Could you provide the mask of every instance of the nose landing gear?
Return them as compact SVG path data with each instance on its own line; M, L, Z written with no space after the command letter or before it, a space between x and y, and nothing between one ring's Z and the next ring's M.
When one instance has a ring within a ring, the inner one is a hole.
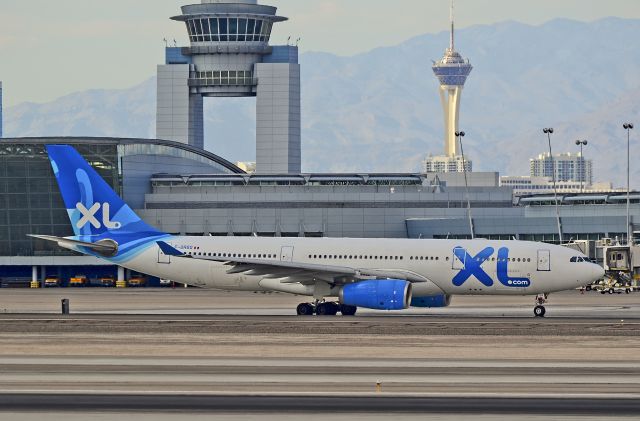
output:
M534 308L534 313L535 317L544 317L546 313L546 310L544 306L548 299L548 294L540 294L536 296L535 301L536 305Z

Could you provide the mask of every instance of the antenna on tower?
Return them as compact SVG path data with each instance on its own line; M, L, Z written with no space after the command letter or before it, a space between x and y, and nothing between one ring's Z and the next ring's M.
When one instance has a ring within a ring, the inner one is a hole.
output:
M450 21L451 25L450 42L450 50L454 52L454 0L451 0L450 11Z

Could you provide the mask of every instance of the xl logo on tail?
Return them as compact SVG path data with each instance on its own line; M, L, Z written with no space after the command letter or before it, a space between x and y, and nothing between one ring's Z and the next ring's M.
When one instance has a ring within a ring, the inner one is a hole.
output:
M77 228L81 229L89 223L95 228L99 229L103 226L108 229L119 229L123 225L119 222L110 220L110 204L105 202L104 204L96 203L88 209L81 203L77 203L76 208L82 215L76 224ZM96 214L102 207L102 223L96 218Z

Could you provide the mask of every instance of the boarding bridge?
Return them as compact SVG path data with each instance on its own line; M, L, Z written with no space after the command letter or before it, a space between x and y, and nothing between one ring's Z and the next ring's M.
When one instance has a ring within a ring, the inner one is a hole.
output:
M613 293L617 290L627 292L631 291L638 288L640 284L640 246L636 245L632 245L620 244L617 240L606 238L598 241L590 241L586 240L576 241L566 244L564 246L585 254L590 260L599 264L605 269L605 279L592 286L603 293Z

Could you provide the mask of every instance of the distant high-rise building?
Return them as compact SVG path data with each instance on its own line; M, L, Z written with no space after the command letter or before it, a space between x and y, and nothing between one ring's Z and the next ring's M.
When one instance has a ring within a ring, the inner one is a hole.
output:
M530 175L533 177L547 177L552 179L555 171L555 179L559 182L573 181L583 183L588 186L593 184L593 164L592 160L587 160L579 153L575 154L567 153L554 155L552 160L549 153L544 153L535 158L530 160Z
M458 155L453 157L443 156L429 156L424 162L423 173L431 173L472 172L473 166L472 162L466 159L463 160L462 156Z
M450 46L446 50L443 58L437 62L434 62L433 71L440 83L440 93L441 101L444 113L444 125L445 155L451 157L461 154L455 133L459 130L459 117L461 96L466 80L473 68L469 61L462 58L460 54L455 51L454 27L454 7L453 0L451 0L451 14L450 19L451 23L450 42Z
M549 194L554 192L554 185L553 180L548 177L524 176L500 176L500 185L504 187L509 187L513 188L513 193L518 196L522 195L537 194ZM627 189L622 189L614 188L612 182L598 182L590 184L572 180L566 181L558 181L555 186L559 193L600 193L623 192Z

